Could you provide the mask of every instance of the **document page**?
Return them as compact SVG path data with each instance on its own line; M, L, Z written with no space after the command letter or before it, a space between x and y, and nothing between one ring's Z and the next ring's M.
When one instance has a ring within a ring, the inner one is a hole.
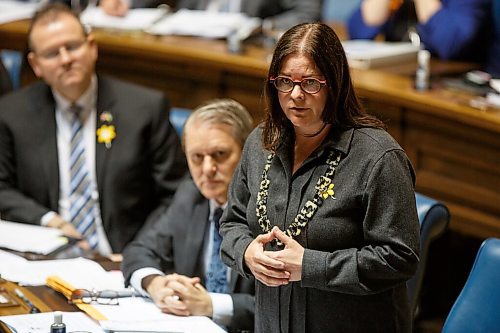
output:
M89 7L82 13L81 18L82 22L93 27L126 30L143 30L148 28L166 14L166 10L161 8L142 8L132 9L123 17L111 16L104 13L100 7Z
M147 30L147 32L158 35L183 35L217 39L218 38L225 38L234 33L241 31L251 31L262 24L260 18L252 18L240 13L229 13L211 12L196 10L181 9L157 23Z
M14 21L31 18L35 12L37 8L37 4L28 2L12 1L2 0L4 1L0 1L0 24L2 24Z
M31 252L46 255L63 246L68 243L68 239L62 236L62 233L59 229L21 223L11 222L0 220L0 247L21 252Z
M50 327L54 320L54 312L47 312L45 313L20 315L4 316L0 317L0 321L14 329L13 332L45 333L50 332ZM66 332L82 332L80 331L91 333L104 333L104 330L95 322L82 312L63 312L63 322L66 326Z
M197 316L183 317L163 313L149 298L135 297L119 298L119 306L93 304L93 307L104 316L108 319L100 322L102 328L114 332L157 332L210 333L224 333L225 331L211 320L206 317Z
M366 69L393 65L404 62L416 62L419 47L408 42L386 42L367 40L348 40L342 42L350 66L354 68Z
M172 333L223 333L227 332L218 326L209 319L205 317L179 317L171 316L170 320L154 321L144 321L140 320L124 322L115 322L111 321L101 322L101 327L105 330L109 332L123 333L132 332Z
M118 271L107 272L97 263L89 259L83 258L52 260L30 261L8 252L0 250L0 273L2 278L25 285L45 285L48 276L55 275L62 279L74 287L79 289L100 290L110 289L115 290L120 290L124 288L123 277L122 273Z

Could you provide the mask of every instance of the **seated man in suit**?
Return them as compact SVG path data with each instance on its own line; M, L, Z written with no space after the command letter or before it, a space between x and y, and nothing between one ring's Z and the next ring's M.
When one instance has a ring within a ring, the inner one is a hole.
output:
M254 281L245 279L234 272L229 272L220 259L220 236L218 232L218 220L227 201L227 190L234 171L239 161L242 147L253 126L251 117L241 105L233 100L224 99L213 101L195 110L188 119L184 127L183 142L192 179L185 180L179 188L169 209L161 216L152 221L150 229L144 231L131 243L125 248L122 269L126 282L146 295L149 295L164 312L183 316L198 315L211 317L217 323L228 327L230 331L253 329L254 302Z
M169 122L168 103L161 93L96 74L97 46L93 36L87 33L76 16L65 5L54 3L42 8L34 17L28 34L30 50L28 60L36 75L43 80L4 96L0 100L0 211L2 219L59 228L67 235L85 239L81 247L94 249L104 255L121 252L126 244L133 239L153 211L168 206L187 169L179 138Z
M250 0L172 0L166 2L174 6L176 10L183 8L194 10L207 10L237 12L242 12L251 17L267 18L271 20L273 25L280 29L285 30L298 23L319 21L321 17L321 0ZM111 15L116 15L120 16L125 15L128 10L129 6L136 7L147 7L153 4L157 5L160 1L156 0L101 0L100 4L105 12Z

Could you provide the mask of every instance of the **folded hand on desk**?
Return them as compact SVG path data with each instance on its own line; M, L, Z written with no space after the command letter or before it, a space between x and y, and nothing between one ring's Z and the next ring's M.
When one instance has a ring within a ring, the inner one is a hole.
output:
M213 313L212 301L208 292L200 283L200 280L197 276L192 278L174 273L166 276L155 276L147 286L146 289L155 303L163 312L182 316L198 315L196 316L207 316L211 317Z

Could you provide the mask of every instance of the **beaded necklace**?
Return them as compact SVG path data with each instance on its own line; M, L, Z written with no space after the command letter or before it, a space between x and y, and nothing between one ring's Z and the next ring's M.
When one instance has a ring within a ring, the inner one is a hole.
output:
M292 238L298 236L306 227L318 209L328 197L334 199L334 184L332 180L341 157L341 152L330 151L326 160L327 168L324 175L320 176L315 187L316 191L312 200L308 200L292 222L284 232ZM268 177L268 173L275 154L272 153L267 157L266 164L262 173L260 186L256 202L256 214L258 218L258 222L261 228L265 232L270 232L271 226L267 213L267 208L268 192L270 181ZM283 245L278 240L278 245Z

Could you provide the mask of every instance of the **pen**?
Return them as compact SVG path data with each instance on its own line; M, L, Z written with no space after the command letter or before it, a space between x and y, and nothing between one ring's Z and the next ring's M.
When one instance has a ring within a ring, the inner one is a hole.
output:
M118 297L127 297L140 296L140 292L139 294L134 288L128 288L121 290L117 291L118 295Z
M40 313L41 311L34 305L31 302L20 290L16 288L15 291L14 289L16 295L29 307L30 311L30 313Z
M116 290L109 290L97 291L93 291L91 292L97 295L99 296L97 297L104 298L122 298L129 297L142 296L132 288L126 288L128 289Z

